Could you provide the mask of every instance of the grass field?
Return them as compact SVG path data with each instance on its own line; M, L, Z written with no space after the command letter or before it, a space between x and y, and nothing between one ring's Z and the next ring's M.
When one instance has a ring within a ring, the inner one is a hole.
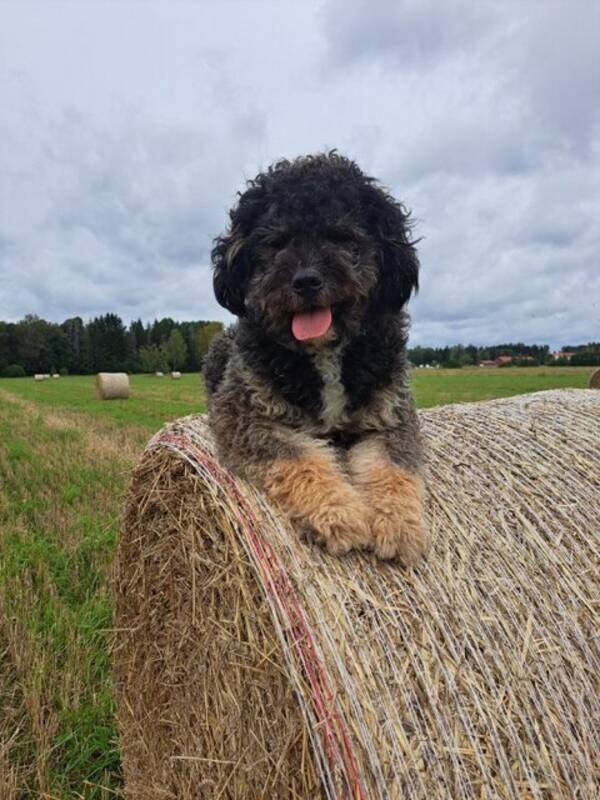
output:
M205 398L198 375L185 375L181 381L145 376L132 376L132 397L127 401L100 402L94 398L92 377L71 377L37 383L30 379L0 379L0 800L119 797L121 783L108 652L112 614L109 581L121 505L132 468L150 434L171 418L204 410ZM485 399L557 387L585 387L591 369L416 370L413 383L419 407Z

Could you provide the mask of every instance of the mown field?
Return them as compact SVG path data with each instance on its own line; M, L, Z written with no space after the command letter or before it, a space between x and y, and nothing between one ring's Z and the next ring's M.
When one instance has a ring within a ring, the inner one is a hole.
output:
M110 671L109 645L112 621L110 590L111 563L118 532L120 508L132 468L145 442L164 422L175 417L204 410L206 398L198 375L185 375L181 381L145 376L132 376L132 397L127 401L102 402L94 398L92 377L71 377L37 383L30 379L0 379L0 800L120 797L121 778ZM586 387L591 369L542 369L530 368L490 370L416 370L413 379L419 407L492 398L557 387Z

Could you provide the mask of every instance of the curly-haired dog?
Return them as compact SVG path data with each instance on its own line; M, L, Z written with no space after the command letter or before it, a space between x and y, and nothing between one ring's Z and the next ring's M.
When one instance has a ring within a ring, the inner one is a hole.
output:
M279 162L249 182L230 215L230 230L216 239L212 254L217 301L240 318L237 324L214 340L205 366L210 422L222 462L239 475L262 487L303 530L310 531L330 552L340 554L353 549L371 548L382 558L397 558L413 565L428 549L428 536L422 521L421 451L418 424L409 387L406 361L407 317L402 309L418 284L418 262L405 209L351 161L334 152Z

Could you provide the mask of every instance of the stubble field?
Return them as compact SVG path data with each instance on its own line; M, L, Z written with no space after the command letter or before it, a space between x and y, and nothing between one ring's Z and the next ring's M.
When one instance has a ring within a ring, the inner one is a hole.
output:
M95 399L92 377L71 377L37 383L31 379L0 379L0 799L120 798L121 777L110 672L109 646L112 622L110 587L111 564L118 531L121 504L131 471L147 439L168 419L205 410L205 394L198 375L186 375L179 381L151 376L133 376L130 400L105 402ZM415 370L413 383L419 407L489 399L545 389L586 386L591 368L517 368L511 369Z

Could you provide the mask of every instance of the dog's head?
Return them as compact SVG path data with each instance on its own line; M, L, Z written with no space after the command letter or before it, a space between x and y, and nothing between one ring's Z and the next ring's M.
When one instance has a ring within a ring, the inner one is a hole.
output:
M219 303L236 315L248 317L258 322L280 341L287 344L315 344L358 333L365 315L399 311L418 286L418 258L411 238L408 212L371 178L364 175L355 163L334 152L277 163L249 183L230 213L231 225L227 233L217 238L212 252L215 294Z

